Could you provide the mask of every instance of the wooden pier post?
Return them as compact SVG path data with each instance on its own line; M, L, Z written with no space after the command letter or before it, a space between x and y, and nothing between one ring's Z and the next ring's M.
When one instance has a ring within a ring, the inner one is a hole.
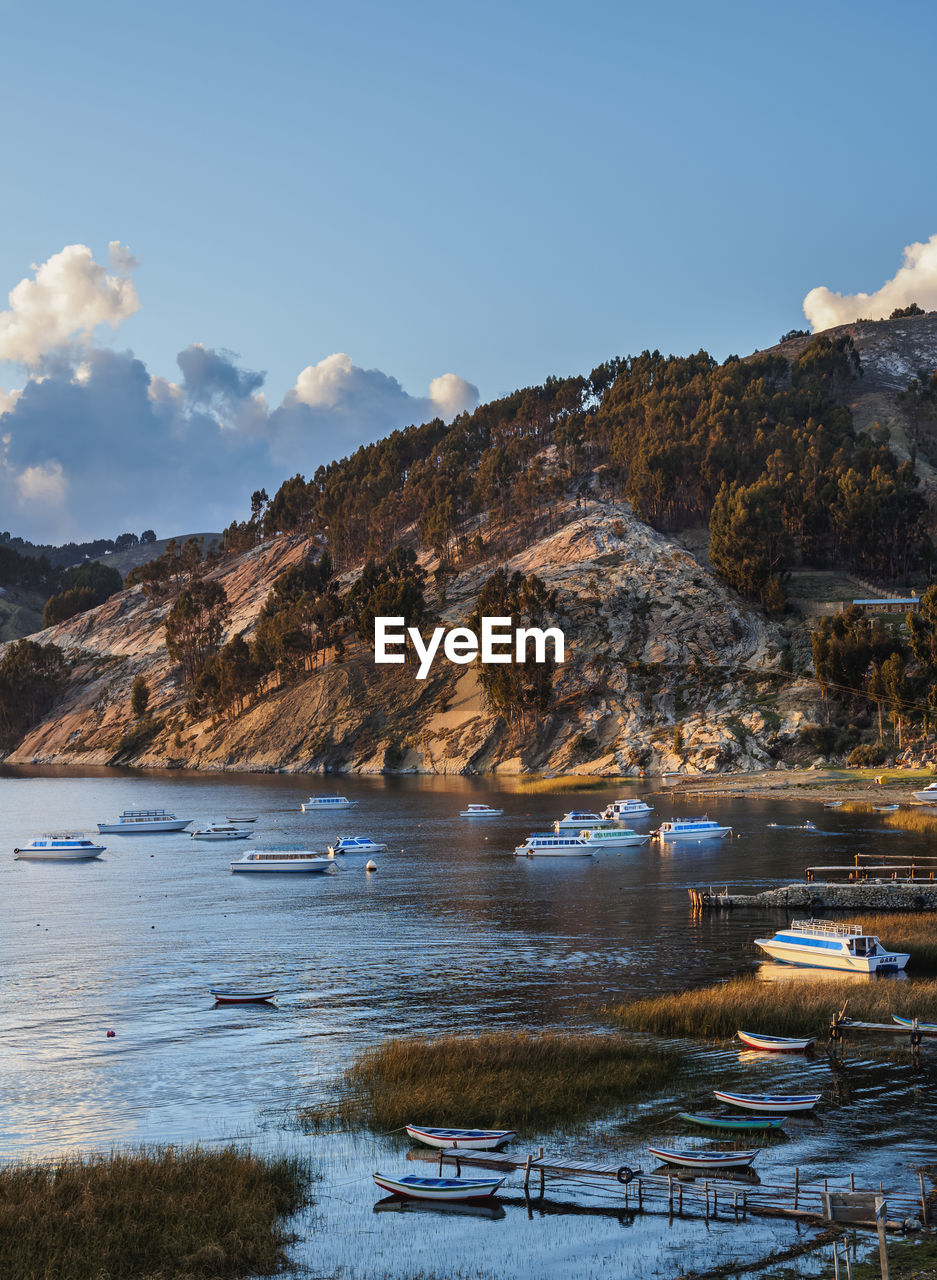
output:
M529 1198L529 1184L532 1160L532 1156L528 1153L526 1160L523 1187L525 1198Z
M678 1181L678 1211L682 1216L683 1210L683 1185L682 1181Z
M799 1185L799 1167L795 1167L794 1176L794 1210L796 1211L798 1207Z
M850 1173L850 1192L855 1192L855 1177L854 1173Z
M643 1207L643 1178L639 1175L637 1180L638 1182L638 1206L640 1212Z
M922 1226L927 1228L927 1202L923 1174L919 1172L919 1181L921 1201L922 1221Z
M540 1198L542 1199L545 1194L545 1174L541 1165L540 1172ZM542 1163L544 1152L543 1146L538 1146L538 1161Z
M705 1198L705 1215L707 1222L709 1218L709 1185L707 1180L704 1184Z
M886 1212L886 1202L880 1195L876 1200L875 1217L877 1228L879 1244L880 1266L882 1280L890 1280L890 1276L887 1252L887 1246L885 1230Z

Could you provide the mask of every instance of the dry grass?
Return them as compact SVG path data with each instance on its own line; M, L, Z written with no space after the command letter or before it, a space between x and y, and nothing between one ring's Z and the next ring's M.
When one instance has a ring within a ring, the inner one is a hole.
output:
M937 813L928 808L908 807L895 812L882 815L883 825L927 835L937 835Z
M278 1223L305 1201L306 1175L299 1161L290 1158L264 1159L230 1149L209 1152L196 1147L64 1159L58 1162L10 1164L0 1169L0 1274L22 1280L237 1280L249 1275L271 1275L283 1267L286 1238Z
M767 982L748 975L722 983L671 995L643 999L603 1009L605 1015L627 1029L672 1036L718 1039L733 1037L739 1029L768 1034L824 1035L834 1014L847 1004L847 1016L859 1021L890 1023L892 1013L937 1022L937 980L923 979L906 982L883 980L865 982L848 979L808 981L795 979Z
M519 779L516 786L517 792L525 794L555 794L585 792L605 789L609 787L637 783L637 779L629 778L589 777L573 775L569 776L526 778Z
M620 1106L671 1081L681 1071L676 1056L652 1046L626 1044L617 1034L579 1034L494 1032L471 1037L452 1036L432 1041L420 1038L392 1040L365 1052L344 1075L336 1101L303 1111L304 1122L316 1130L335 1126L390 1131L412 1122L438 1125L528 1128L583 1119L614 1106Z

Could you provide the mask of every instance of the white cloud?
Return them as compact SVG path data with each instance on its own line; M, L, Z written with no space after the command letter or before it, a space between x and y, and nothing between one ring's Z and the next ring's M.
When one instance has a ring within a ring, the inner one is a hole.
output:
M60 463L54 460L46 463L27 467L16 475L15 479L21 502L42 502L61 503L65 500L67 489L67 479Z
M894 276L874 293L837 294L824 287L813 288L804 298L803 310L814 332L859 319L885 319L896 309L916 303L925 311L937 310L937 235L933 235L926 243L916 242L904 248L903 264Z
M140 304L136 289L128 273L137 264L127 249L115 241L110 244L110 258L114 274L95 261L91 249L79 244L67 246L38 267L33 278L24 278L9 293L9 309L0 313L0 359L35 368L46 354L77 339L89 342L96 327L105 324L115 329L139 309Z
M22 389L15 389L7 392L0 386L0 416L10 412L13 408L17 400L22 393Z
M446 422L450 422L461 413L473 410L479 404L479 392L477 387L455 374L447 373L430 380L429 397L433 404L438 406L438 413Z

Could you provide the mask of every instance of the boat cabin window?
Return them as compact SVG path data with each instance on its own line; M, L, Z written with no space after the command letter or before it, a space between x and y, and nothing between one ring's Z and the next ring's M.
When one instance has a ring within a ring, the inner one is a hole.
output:
M857 956L864 956L874 954L874 941L866 937L859 937L854 940L853 948L854 952Z

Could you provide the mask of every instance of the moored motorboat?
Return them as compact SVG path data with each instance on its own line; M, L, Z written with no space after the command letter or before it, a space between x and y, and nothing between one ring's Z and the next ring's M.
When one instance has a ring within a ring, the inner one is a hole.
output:
M786 1119L782 1116L730 1116L714 1114L680 1113L677 1117L685 1122L704 1127L729 1131L765 1131L781 1129Z
M680 819L662 822L657 834L662 841L670 843L677 842L699 842L722 838L731 833L732 827L723 826L705 817L696 819Z
M47 861L85 861L99 858L106 848L96 843L80 832L60 832L58 833L47 833L34 838L26 845L14 848L13 852L15 859Z
M904 970L910 957L908 953L889 953L876 936L867 934L861 926L821 920L794 920L788 928L779 930L773 938L754 939L755 944L775 960L795 965L864 973L891 972Z
M635 798L623 798L612 802L602 811L602 817L611 820L627 820L646 817L654 811L653 807L648 805L644 800Z
M228 822L238 825L254 823L257 821L257 815L250 816L238 814L232 815L227 813L226 818Z
M276 988L266 989L230 987L222 988L213 987L208 990L218 1004L266 1003L274 1000L278 993Z
M824 802L824 808L830 809L839 808L843 806L844 802L841 800L831 800L833 801Z
M804 1052L815 1044L815 1037L785 1037L759 1034L738 1030L737 1035L742 1042L752 1049L771 1052Z
M601 828L613 825L613 820L604 818L596 812L574 810L567 812L564 816L553 823L553 828L556 833L577 832L585 828Z
M912 793L913 798L923 803L937 803L937 779L922 790L916 791Z
M440 1149L461 1148L468 1150L493 1150L511 1141L516 1135L516 1131L481 1129L449 1128L426 1126L406 1125L406 1132L413 1139L431 1147Z
M410 1198L448 1202L470 1201L490 1198L504 1182L504 1178L455 1178L423 1177L408 1175L402 1178L394 1178L375 1171L372 1179L380 1189L390 1194Z
M469 804L465 810L461 811L460 817L467 818L482 818L502 816L504 811L500 808L496 808L483 804Z
M190 833L190 838L209 841L226 841L246 839L252 834L249 830L242 829L230 823L211 823L204 827L195 830Z
M649 1153L663 1162L686 1168L713 1169L737 1169L750 1167L758 1154L758 1149L750 1150L728 1151L698 1149L665 1149L648 1147Z
M593 857L593 849L579 836L550 833L534 833L514 849L515 856L540 857Z
M812 1110L820 1100L822 1094L784 1095L747 1095L718 1090L714 1090L714 1097L729 1105L752 1111L774 1113L787 1113L804 1112Z
M303 812L328 812L352 807L356 802L339 795L325 795L321 796L312 796L300 806Z
M903 1017L896 1015L892 1015L892 1021L898 1026L911 1031L916 1030L922 1034L928 1036L937 1035L937 1023Z
M329 853L334 856L355 853L367 854L385 851L387 847L386 843L376 842L367 837L350 837L344 836L336 839L333 844L328 846Z
M181 819L163 809L132 809L123 811L115 823L97 823L99 834L129 834L133 835L170 833L183 830L190 825L192 819Z
M311 850L281 849L255 849L247 852L238 860L230 864L231 872L270 873L326 872L335 868L334 861Z
M580 836L596 853L604 849L613 849L638 846L648 842L650 838L649 834L636 832L629 828L587 828L580 832Z

